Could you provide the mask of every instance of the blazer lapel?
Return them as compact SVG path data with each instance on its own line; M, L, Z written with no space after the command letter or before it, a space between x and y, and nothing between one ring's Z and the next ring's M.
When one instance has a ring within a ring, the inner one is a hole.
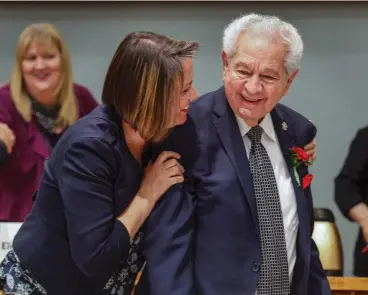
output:
M306 250L310 247L308 242L309 240L308 236L310 231L310 225L308 221L309 219L306 200L304 192L301 186L299 186L296 180L293 169L292 165L290 149L297 144L296 143L289 129L285 130L281 127L284 122L287 124L292 125L291 122L287 122L287 118L283 112L276 106L271 113L272 118L274 126L284 158L286 162L292 181L296 198L297 207L297 211L299 219L299 225L298 244L300 252L298 253L306 253Z
M221 142L234 168L240 182L251 211L254 223L257 229L257 233L259 234L256 205L253 188L253 183L245 147L233 112L228 104L223 88L218 91L218 96L215 100L214 113L216 115L213 122Z

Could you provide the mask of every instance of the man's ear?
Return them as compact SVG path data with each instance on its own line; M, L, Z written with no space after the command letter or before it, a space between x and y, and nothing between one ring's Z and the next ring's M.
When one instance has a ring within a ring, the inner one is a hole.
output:
M294 79L297 75L299 73L299 69L295 70L288 78L287 83L286 81L286 86L284 90L283 96L285 96L287 94L290 87Z
M226 51L222 51L221 55L223 67L223 80L226 72L226 68L228 67L229 62L228 55L224 52Z
M227 67L228 65L228 57L225 51L222 51L221 55L222 59L223 67Z

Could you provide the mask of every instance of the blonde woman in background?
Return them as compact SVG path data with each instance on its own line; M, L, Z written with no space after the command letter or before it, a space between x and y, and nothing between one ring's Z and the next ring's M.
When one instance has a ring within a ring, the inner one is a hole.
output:
M49 24L32 24L21 33L17 47L13 71L9 83L0 87L0 220L11 221L24 221L32 206L32 196L37 189L40 177L43 171L43 163L66 128L85 115L91 112L98 104L88 89L73 82L71 60L64 41L55 27Z

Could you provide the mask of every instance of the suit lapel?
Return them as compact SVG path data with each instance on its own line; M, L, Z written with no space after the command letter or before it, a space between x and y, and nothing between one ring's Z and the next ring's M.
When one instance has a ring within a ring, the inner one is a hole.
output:
M220 88L217 92L217 96L215 100L214 110L215 116L213 122L221 142L234 168L242 187L252 215L254 223L257 229L257 234L259 235L258 221L256 208L256 204L253 187L253 183L249 163L243 141L234 115L228 104L224 93L224 89ZM299 222L299 233L298 242L299 250L304 254L309 247L308 240L309 227L307 205L303 189L297 183L292 166L290 154L290 150L296 143L292 134L289 129L285 130L282 129L282 122L288 123L288 117L277 105L271 113L274 128L279 141L280 146L291 177L295 192Z
M214 109L215 117L213 122L221 142L234 168L242 187L251 211L254 223L257 229L257 234L259 234L257 214L256 209L256 205L253 188L253 183L249 163L243 141L233 112L229 106L226 99L223 88L219 89L216 96Z
M308 237L309 229L310 225L308 221L309 219L306 200L304 192L302 188L297 183L292 166L290 150L293 146L296 146L296 143L292 134L288 127L287 130L283 130L282 126L283 122L291 126L293 122L288 122L288 119L285 113L284 113L277 105L271 113L272 118L274 126L284 158L286 162L292 181L296 198L298 218L299 218L299 226L298 243L299 253L305 253L309 246L308 240L309 241Z

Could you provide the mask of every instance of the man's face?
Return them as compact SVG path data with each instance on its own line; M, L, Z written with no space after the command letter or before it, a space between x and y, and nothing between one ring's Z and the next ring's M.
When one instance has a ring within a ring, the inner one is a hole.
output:
M250 126L255 126L266 114L270 112L279 101L287 92L298 71L296 71L289 76L287 74L284 62L287 54L287 47L282 42L259 36L254 34L244 33L239 37L236 52L232 57L228 57L225 52L221 53L224 67L223 76L225 91L229 104L233 111L240 117Z

